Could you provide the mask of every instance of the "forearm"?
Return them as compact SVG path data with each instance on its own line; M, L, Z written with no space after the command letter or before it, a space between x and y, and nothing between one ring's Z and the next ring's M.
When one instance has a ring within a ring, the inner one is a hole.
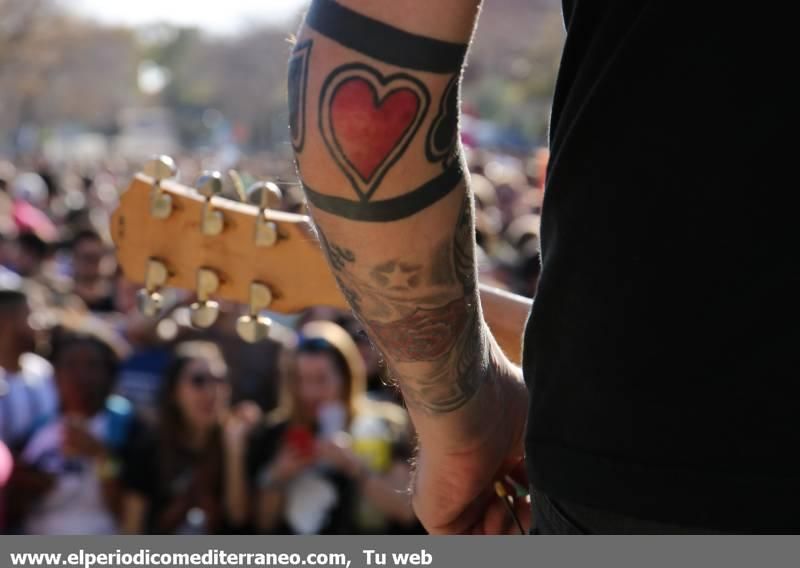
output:
M245 462L244 449L226 448L226 464L224 497L225 513L228 521L235 527L241 527L247 523L249 516L249 492L245 468Z
M120 521L120 533L127 535L143 534L145 531L145 521L149 505L148 500L139 494L131 491L126 491L122 500L122 513Z
M105 479L101 481L101 493L103 501L107 509L111 512L113 516L119 520L122 514L122 491L119 481L115 479Z
M156 528L159 534L173 534L181 525L186 519L188 511L195 505L194 500L190 495L185 493L174 497L172 501L165 507L156 520Z
M501 394L492 379L508 364L495 345L484 324L477 292L472 204L457 134L458 86L463 60L478 10L479 0L406 0L390 3L374 0L316 1L300 34L290 69L293 138L299 169L319 235L340 286L387 362L391 375L398 381L423 443L459 451L484 434L485 414L501 408Z
M264 488L259 491L257 498L256 518L255 521L258 532L263 533L269 533L273 531L278 524L283 507L284 501L282 489L274 488Z

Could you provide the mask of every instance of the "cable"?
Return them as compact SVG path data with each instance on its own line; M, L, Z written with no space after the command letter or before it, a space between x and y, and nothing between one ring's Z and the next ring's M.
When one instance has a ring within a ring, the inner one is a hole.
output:
M501 481L496 481L494 485L495 492L501 500L505 503L507 510L519 529L521 535L525 535L525 531L520 520L515 511L513 505L513 499L509 499L509 495L505 487Z

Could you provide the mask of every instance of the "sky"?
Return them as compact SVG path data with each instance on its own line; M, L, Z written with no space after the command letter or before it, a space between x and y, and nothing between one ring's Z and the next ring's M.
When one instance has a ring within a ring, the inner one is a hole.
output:
M176 24L198 26L210 32L223 34L235 32L243 27L263 22L280 24L288 21L310 1L308 0L226 0L219 2L202 0L61 0L63 5L76 12L104 22L119 24L138 25L158 21L164 21Z

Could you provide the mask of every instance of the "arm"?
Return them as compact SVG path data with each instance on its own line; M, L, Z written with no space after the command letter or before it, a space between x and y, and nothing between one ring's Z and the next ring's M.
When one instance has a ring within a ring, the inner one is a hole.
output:
M120 519L120 533L127 535L131 535L144 534L146 514L149 507L148 500L143 496L133 491L126 491L123 496L122 503L122 511Z
M101 489L104 503L110 512L119 520L123 511L123 494L121 484L114 474L100 473L101 485ZM106 465L96 465L100 470L105 469Z
M408 463L395 462L388 473L379 476L365 473L361 483L361 487L364 494L376 507L388 517L395 521L408 525L414 522L416 517L412 508L410 497L407 490L412 475Z
M531 311L532 301L528 298L486 285L481 284L479 288L481 305L485 320L493 336L511 362L517 364L521 362L522 339L528 317Z
M122 488L119 478L120 463L117 456L89 431L86 423L79 419L77 420L67 421L64 427L64 435L62 451L68 456L79 456L91 459L97 475L100 481L103 501L107 508L118 520L122 515Z
M264 534L268 534L274 531L279 521L284 504L283 494L282 490L275 487L266 487L259 490L257 497L257 505L255 521L257 532Z
M23 522L29 511L34 507L38 500L48 493L55 486L55 479L53 475L39 470L21 459L17 459L13 467L12 473L4 490L5 506L5 521L7 528Z
M383 356L402 391L420 439L419 469L414 482L415 508L429 531L471 530L476 520L462 516L467 503L486 492L494 475L522 455L521 439L526 409L526 392L518 371L502 353L484 322L477 286L472 200L457 135L458 85L466 50L478 12L480 0L402 0L390 3L377 0L316 0L311 8L290 61L290 91L293 146L309 205L337 282ZM447 485L452 499L437 497Z
M302 455L288 445L282 445L278 450L276 455L262 467L257 480L258 488L258 493L255 514L255 525L259 533L271 533L278 524L284 507L284 491L286 484L310 465L314 458L309 455Z
M241 435L236 441L232 441L229 435L225 448L225 474L224 501L226 516L229 522L235 527L241 527L246 524L250 517L249 508L249 489L245 465L246 437Z
M408 492L411 473L408 463L401 460L394 460L389 470L383 473L374 473L351 448L349 437L344 440L325 440L317 444L317 454L322 460L350 478L356 483L363 494L375 507L390 519L409 525L416 519Z
M251 519L249 493L250 488L247 471L247 456L251 433L262 418L262 411L256 404L250 401L242 401L234 406L225 421L224 433L225 483L224 495L225 511L228 521L235 527L242 527Z

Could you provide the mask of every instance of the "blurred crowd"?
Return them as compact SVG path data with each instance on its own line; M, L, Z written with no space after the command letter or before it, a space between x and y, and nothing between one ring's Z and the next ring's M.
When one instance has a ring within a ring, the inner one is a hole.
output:
M275 314L271 338L254 345L239 340L234 328L242 307L225 304L216 324L206 331L192 327L188 313L189 291L167 290L163 312L156 318L145 318L136 308L137 284L126 279L117 266L109 236L109 217L136 167L120 159L100 164L50 164L37 159L0 160L0 531L19 534L212 533L421 533L408 496L414 435L408 416L366 335L352 315L321 306L291 316ZM539 219L547 155L544 149L523 158L470 149L468 155L475 198L479 272L483 281L532 297L539 273ZM273 155L256 155L235 165L245 178L276 180L283 190L285 211L303 212L302 196L290 161ZM191 182L213 159L188 154L177 159L182 181Z

